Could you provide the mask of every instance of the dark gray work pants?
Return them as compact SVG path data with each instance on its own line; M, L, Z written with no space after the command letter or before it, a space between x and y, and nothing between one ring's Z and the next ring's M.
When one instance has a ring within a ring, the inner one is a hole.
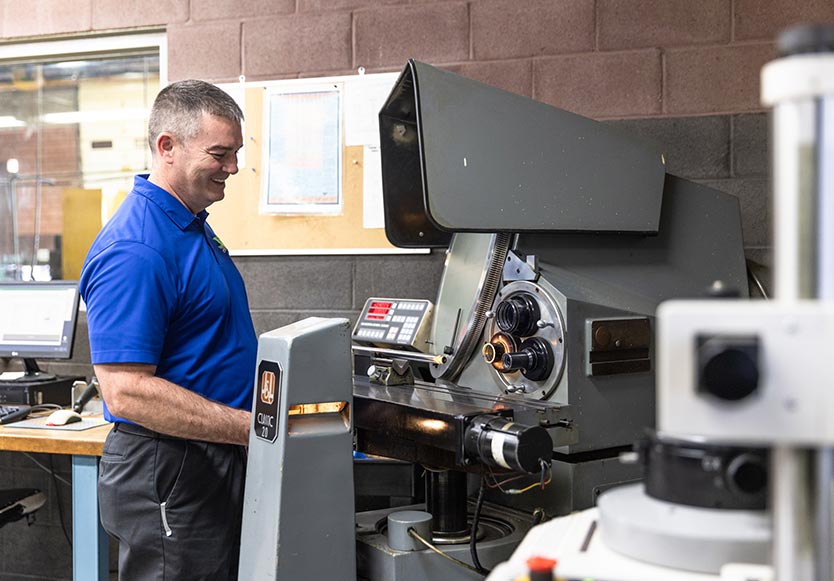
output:
M246 456L242 447L168 437L131 424L117 423L105 442L100 468L98 487L101 518L104 529L119 540L119 581L209 581L225 581L237 579Z

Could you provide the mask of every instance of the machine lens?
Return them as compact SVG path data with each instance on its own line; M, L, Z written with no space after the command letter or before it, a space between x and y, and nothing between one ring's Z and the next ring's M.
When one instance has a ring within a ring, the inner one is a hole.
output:
M540 310L537 302L534 297L526 293L522 293L511 297L499 304L496 310L496 323L501 330L510 334L524 337L533 335L537 331L536 323L540 318Z

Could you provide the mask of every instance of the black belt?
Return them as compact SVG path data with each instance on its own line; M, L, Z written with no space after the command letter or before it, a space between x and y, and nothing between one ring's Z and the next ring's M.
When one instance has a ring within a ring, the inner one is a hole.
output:
M150 430L139 425L122 422L114 422L113 431L149 438L158 439L162 439L183 440L181 438L165 434Z

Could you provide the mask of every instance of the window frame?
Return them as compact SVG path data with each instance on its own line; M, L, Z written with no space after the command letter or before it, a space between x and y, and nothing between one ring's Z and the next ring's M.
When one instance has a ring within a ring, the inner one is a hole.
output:
M163 31L125 33L65 39L0 43L0 65L37 60L41 63L47 61L56 62L75 60L82 58L99 58L126 53L157 49L159 53L159 64L160 86L167 86L167 34Z
M164 30L146 30L110 33L61 38L47 37L17 41L0 41L0 67L25 63L40 65L83 60L96 60L128 56L153 55L158 57L159 67L158 77L160 89L168 84L167 71L168 64L167 51L167 36ZM36 216L35 235L35 246L40 235L40 216ZM35 279L34 271L36 259L33 253L30 279ZM22 259L23 255L17 255L16 260ZM5 266L5 260L0 262L0 266ZM18 237L16 227L13 236ZM67 276L63 272L61 278Z

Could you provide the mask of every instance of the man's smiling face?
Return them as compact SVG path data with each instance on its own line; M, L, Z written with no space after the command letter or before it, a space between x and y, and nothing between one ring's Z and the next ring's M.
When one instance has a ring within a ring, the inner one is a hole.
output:
M169 182L174 194L192 213L197 214L215 202L222 200L225 195L225 180L238 172L237 153L243 144L241 129L239 124L226 118L203 114L198 133L186 142L176 144L177 151L171 167Z

